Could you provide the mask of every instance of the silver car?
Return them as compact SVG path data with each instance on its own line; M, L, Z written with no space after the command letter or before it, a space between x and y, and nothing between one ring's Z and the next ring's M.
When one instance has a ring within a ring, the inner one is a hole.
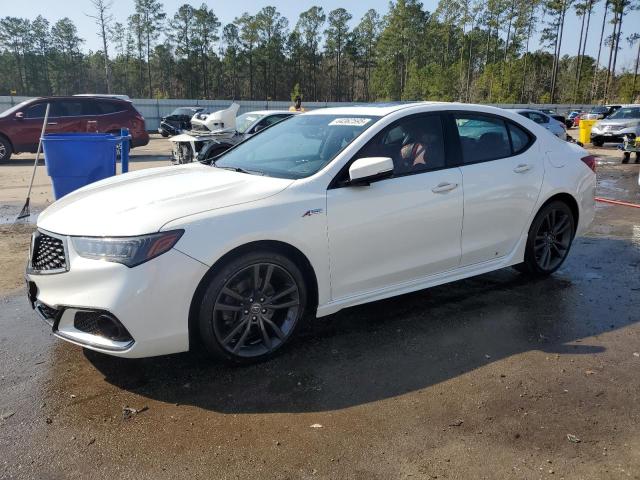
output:
M601 146L606 142L623 143L624 136L631 137L636 137L640 136L640 104L631 104L623 106L605 119L599 121L593 125L590 136L591 142L594 146Z
M546 114L537 110L531 109L516 109L515 111L519 114L530 119L548 130L562 140L567 140L566 126L565 125Z

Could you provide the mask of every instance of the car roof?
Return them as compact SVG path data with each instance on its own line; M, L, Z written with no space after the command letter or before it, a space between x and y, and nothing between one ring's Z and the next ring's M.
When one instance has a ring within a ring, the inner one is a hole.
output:
M88 97L107 98L123 100L130 101L130 97L128 95L118 94L77 94L72 96L77 97Z
M243 114L260 115L264 115L283 114L295 114L300 112L293 112L286 110L259 110L257 111L252 111L246 112Z
M415 106L459 105L465 105L446 102L396 102L380 103L358 104L349 106L322 108L309 111L304 114L308 114L347 115L359 115L384 116L399 110Z
M47 96L35 97L28 100L28 101L59 100L95 100L97 99L106 100L131 104L132 102L128 100L114 96L109 97L109 96L83 95L75 95L71 96Z
M529 108L515 108L511 109L506 109L508 110L512 110L519 113L522 112L528 112L537 113L549 116L550 115L545 112L540 110Z

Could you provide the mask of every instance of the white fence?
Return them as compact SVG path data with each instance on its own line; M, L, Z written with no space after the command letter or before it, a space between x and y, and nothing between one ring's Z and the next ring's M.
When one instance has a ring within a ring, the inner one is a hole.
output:
M133 104L140 113L145 117L147 129L151 131L158 129L161 117L170 114L175 108L183 106L201 106L211 110L219 110L227 107L233 102L229 100L212 100L156 99L132 99ZM491 104L498 107L507 108L519 108L552 109L562 115L574 110L589 110L593 105L581 104L577 105L571 104ZM250 101L236 101L240 106L239 114L255 110L267 110L288 109L292 103L285 101L267 101L254 100ZM304 102L303 106L307 110L340 106L357 105L356 103L338 102ZM33 97L20 97L0 96L0 112Z

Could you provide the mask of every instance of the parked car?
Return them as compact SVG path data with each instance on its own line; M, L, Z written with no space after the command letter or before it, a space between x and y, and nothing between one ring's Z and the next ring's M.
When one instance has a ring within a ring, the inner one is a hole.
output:
M236 122L236 126L234 135L226 141L221 141L216 144L212 143L206 145L198 152L197 159L200 161L209 160L214 158L233 146L249 138L268 127L284 120L298 114L299 112L283 110L265 110L245 113L237 117Z
M267 359L291 341L308 317L322 317L346 308L513 266L534 276L549 276L563 264L575 236L585 232L594 218L595 159L579 146L556 139L544 127L514 112L487 106L423 102L330 108L300 114L261 131L211 162L142 170L100 181L69 194L40 213L31 245L27 275L30 301L56 336L89 349L121 357L143 357L186 351L199 342L212 354L235 364Z
M578 118L581 112L577 111L572 111L567 115L566 124L567 128L571 128L576 126L576 118Z
M516 109L515 111L519 114L533 121L549 131L562 140L567 140L566 127L564 123L559 121L540 111L531 109Z
M40 97L25 101L5 111L0 114L0 162L8 160L13 153L36 152L44 118L47 103L51 104L46 133L93 132L119 133L122 127L128 128L132 137L131 147L145 146L150 140L145 125L145 120L130 101L104 96L71 96L69 97Z
M605 119L599 121L593 125L590 136L592 145L600 147L604 145L605 142L622 143L625 136L632 138L640 136L640 104L632 104L623 106Z
M582 115L581 119L590 120L598 120L602 119L607 118L622 106L620 105L605 105L603 106L596 106L591 109L588 113Z
M226 122L227 127L216 131L196 130L171 138L172 148L172 161L178 164L189 163L195 160L201 161L214 158L235 145L268 127L298 113L282 110L266 110L245 113L237 117L232 121L229 117ZM209 118L214 114L208 114Z
M553 109L544 109L544 108L536 110L541 112L544 113L550 117L563 124L569 128L567 124L567 120L565 116L557 113L557 111Z
M191 118L198 113L204 111L204 107L178 107L169 115L162 117L158 131L163 137L167 137L180 134L184 130L190 130L192 127L191 122Z

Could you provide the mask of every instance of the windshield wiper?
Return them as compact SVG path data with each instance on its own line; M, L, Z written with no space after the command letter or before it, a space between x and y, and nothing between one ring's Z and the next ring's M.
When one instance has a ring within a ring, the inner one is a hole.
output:
M240 167L224 166L219 166L214 162L213 161L212 165L217 168L224 169L232 171L239 173L250 174L255 174L263 176L267 175L263 172L252 170L247 170Z

